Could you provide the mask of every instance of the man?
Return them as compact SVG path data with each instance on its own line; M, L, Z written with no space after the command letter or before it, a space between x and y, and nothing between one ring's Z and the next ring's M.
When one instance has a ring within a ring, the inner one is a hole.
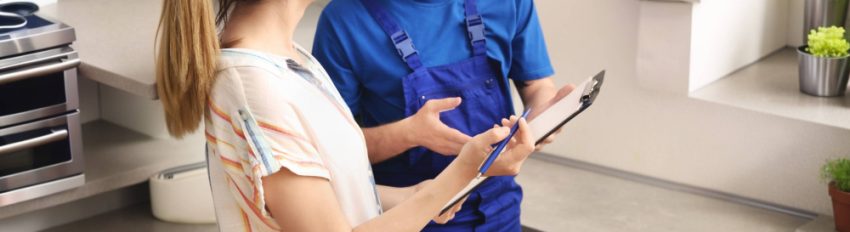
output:
M513 80L525 106L535 109L532 117L575 88L570 84L557 90L550 76L554 74L532 0L483 1L469 0L333 0L323 11L315 37L313 54L326 69L363 130L377 183L392 186L410 186L434 177L448 165L470 136L484 131L514 113L508 79ZM468 198L454 220L444 225L430 224L425 231L520 231L519 210L522 192L512 177L497 177L489 180Z

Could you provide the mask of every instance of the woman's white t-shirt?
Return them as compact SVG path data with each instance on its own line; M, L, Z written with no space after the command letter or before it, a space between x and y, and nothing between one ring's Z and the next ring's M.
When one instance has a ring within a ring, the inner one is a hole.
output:
M219 60L216 78L209 100L205 118L205 127L210 178L220 231L276 231L280 228L266 209L261 179L284 168L298 175L324 178L329 180L345 216L351 225L355 226L379 215L381 210L362 132L328 76L315 59L299 48L300 52L308 59L306 67L297 64L288 58L246 49L224 49Z

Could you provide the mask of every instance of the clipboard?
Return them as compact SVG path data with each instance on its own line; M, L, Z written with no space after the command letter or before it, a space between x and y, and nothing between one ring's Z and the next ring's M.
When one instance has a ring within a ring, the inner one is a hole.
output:
M569 94L540 114L528 123L533 131L545 131L545 133L540 134L536 137L535 145L542 143L546 138L556 132L568 122L588 108L593 104L600 90L604 80L605 70L602 70L597 74L589 78L579 85ZM442 215L461 200L484 183L490 177L482 176L472 180L469 184L450 200L439 213Z

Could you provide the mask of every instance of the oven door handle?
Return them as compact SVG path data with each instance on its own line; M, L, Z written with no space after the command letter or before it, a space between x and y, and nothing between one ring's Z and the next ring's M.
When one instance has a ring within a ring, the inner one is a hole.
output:
M28 68L18 71L5 74L0 74L0 84L2 84L19 80L48 74L58 72L69 69L79 66L81 62L79 58L74 58L72 59L68 59L57 63L53 62L49 63L49 64Z
M5 154L27 149L34 147L39 146L53 142L59 141L68 138L68 130L64 129L56 130L46 135L41 136L23 141L18 142L0 146L0 154Z

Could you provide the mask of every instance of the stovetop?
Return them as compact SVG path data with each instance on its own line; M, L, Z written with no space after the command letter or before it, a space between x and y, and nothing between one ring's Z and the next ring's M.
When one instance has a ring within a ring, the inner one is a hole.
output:
M59 22L53 21L34 15L26 16L27 22L25 27L20 29L0 30L0 59L21 54L62 46L70 44L76 39L74 28Z

